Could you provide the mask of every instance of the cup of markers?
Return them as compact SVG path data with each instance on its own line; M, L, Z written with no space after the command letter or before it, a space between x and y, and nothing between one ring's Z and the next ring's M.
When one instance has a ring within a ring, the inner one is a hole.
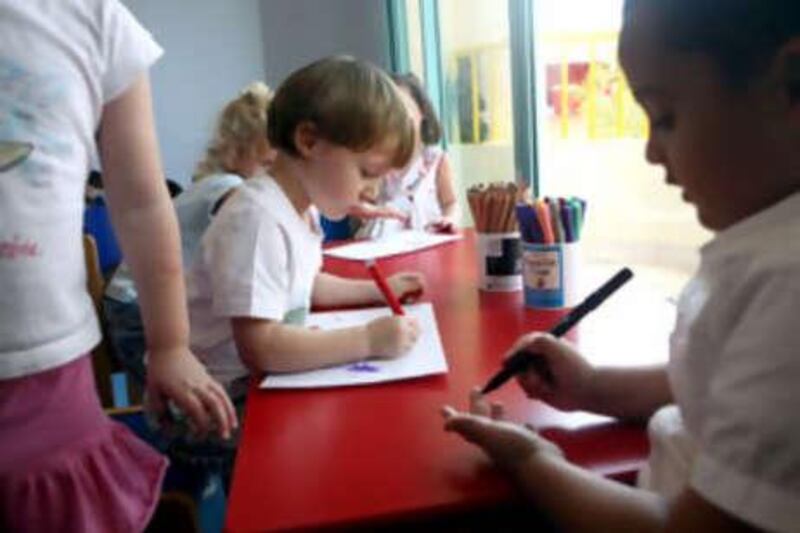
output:
M466 193L476 230L478 273L478 283L481 290L494 292L498 291L503 292L518 291L522 289L521 248L520 235L515 214L515 205L522 190L515 183L495 183L488 185L480 184L469 188Z
M556 309L575 306L579 301L580 249L579 245L587 207L586 200L574 197L569 198L543 198L517 203L515 210L522 241L522 273L524 289L524 302L527 307L538 309Z

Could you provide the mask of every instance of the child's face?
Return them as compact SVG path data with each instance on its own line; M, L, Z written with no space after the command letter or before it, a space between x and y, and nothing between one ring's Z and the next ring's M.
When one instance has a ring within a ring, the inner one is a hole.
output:
M696 206L701 224L713 230L720 230L764 207L757 202L767 197L763 178L784 171L779 166L781 129L786 124L772 101L774 96L765 83L756 83L749 89L733 90L724 86L712 58L699 54L680 53L665 49L655 37L660 30L658 16L650 6L642 5L626 25L621 38L620 58L635 96L650 118L651 132L646 148L646 157L649 162L663 166L666 171L666 182L681 188L684 200Z
M360 203L362 194L369 185L390 170L396 144L389 141L363 152L355 152L348 148L319 139L305 160L304 187L310 200L326 217L336 220L346 216L348 212Z

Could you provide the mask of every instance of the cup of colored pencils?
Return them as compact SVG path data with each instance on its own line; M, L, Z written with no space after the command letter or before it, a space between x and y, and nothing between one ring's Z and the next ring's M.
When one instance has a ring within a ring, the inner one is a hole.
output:
M570 198L544 198L520 202L515 205L515 212L522 240L522 269L526 307L547 309L573 307L579 299L579 246L587 205L586 200L574 197Z
M517 202L524 190L513 183L494 183L489 185L479 184L468 189L467 198L476 229L477 253L479 272L479 287L486 291L517 291L522 289L521 243L515 208Z

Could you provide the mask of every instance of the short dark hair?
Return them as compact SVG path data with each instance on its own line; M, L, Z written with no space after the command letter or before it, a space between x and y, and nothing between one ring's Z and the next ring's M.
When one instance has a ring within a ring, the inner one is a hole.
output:
M724 82L733 87L742 87L765 72L780 47L793 37L800 35L800 1L796 0L625 0L624 17L626 25L639 5L647 4L657 9L662 18L663 33L659 36L668 48L686 52L698 52L710 56L720 70Z
M437 117L431 101L417 76L411 72L404 74L393 74L392 78L397 85L408 90L421 112L422 116L420 131L422 142L427 145L437 144L440 140L442 135L442 130L440 122Z
M267 118L267 137L272 146L295 157L300 156L293 139L296 129L303 121L313 124L320 136L330 142L358 152L366 150L386 140L397 140L392 163L394 167L403 167L411 157L414 147L414 135L412 123L398 90L387 74L372 64L346 56L333 56L318 60L292 73L278 88L268 107Z

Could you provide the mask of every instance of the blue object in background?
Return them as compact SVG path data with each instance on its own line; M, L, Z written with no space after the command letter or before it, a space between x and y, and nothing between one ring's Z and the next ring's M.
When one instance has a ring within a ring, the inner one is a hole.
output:
M320 221L324 236L324 242L350 239L352 237L349 217L345 217L337 222L320 215Z
M113 231L107 207L102 197L96 197L87 204L84 212L83 231L93 236L97 245L101 270L106 277L111 271L118 266L122 259L122 255L116 238Z

